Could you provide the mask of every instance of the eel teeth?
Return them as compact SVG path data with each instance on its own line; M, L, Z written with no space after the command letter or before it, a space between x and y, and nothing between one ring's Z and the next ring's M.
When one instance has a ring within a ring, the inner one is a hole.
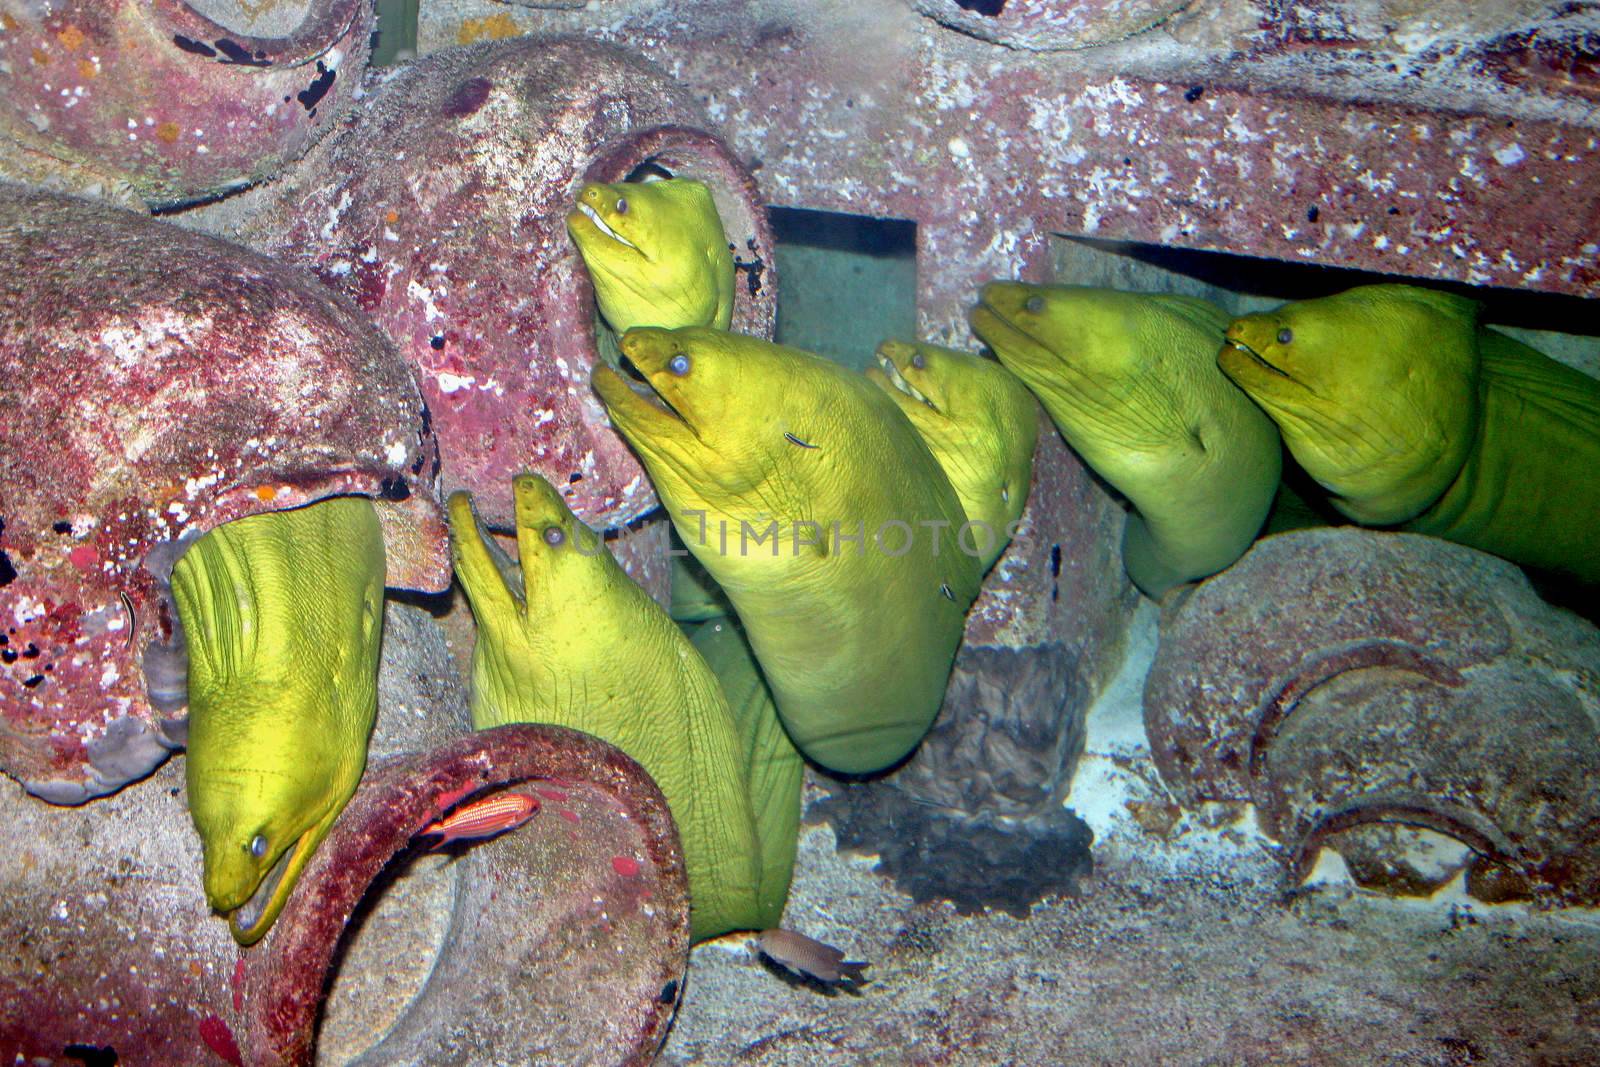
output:
M578 207L581 212L590 219L601 232L612 239L628 247L637 251L637 246L616 232L588 205L580 203Z
M897 389L934 410L938 410L936 405L904 378L891 359L881 354L877 354L876 359L891 382Z

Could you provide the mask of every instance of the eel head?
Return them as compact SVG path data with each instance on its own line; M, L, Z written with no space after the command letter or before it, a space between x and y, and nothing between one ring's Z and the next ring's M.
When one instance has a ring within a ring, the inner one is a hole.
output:
M704 508L713 515L728 513L732 502L753 492L767 476L770 463L760 443L768 436L748 432L748 420L771 421L789 382L762 372L770 370L757 353L746 352L741 337L711 328L633 328L619 342L623 356L643 380L636 388L622 375L603 365L596 366L592 381L615 426L645 460L659 491L677 508ZM754 399L766 395L771 405Z
M1462 298L1406 285L1377 285L1356 288L1333 296L1287 304L1271 312L1242 316L1229 326L1217 360L1221 369L1277 422L1289 449L1308 473L1333 495L1335 505L1357 522L1388 525L1410 519L1433 503L1455 479L1474 440L1477 415L1476 305Z
M696 325L726 328L731 320L735 269L721 220L708 187L690 179L670 178L609 184L592 182L581 188L566 225L588 268L603 318L619 334L632 327L647 325L670 327Z
M208 789L190 792L191 812L202 842L204 858L204 890L211 909L226 916L235 941L248 945L262 938L277 918L304 869L357 785L360 763L349 773L326 778L319 769L304 763L276 770L240 767L230 773L208 767L198 769L209 781Z

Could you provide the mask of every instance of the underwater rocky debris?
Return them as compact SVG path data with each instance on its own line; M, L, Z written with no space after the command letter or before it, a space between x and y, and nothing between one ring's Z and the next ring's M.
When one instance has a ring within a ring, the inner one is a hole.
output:
M417 385L391 345L359 313L295 270L235 246L118 208L0 186L0 257L9 267L0 278L0 377L7 403L0 424L0 545L10 574L0 586L1 768L46 800L76 804L146 774L184 739L178 625L169 587L171 567L187 541L222 522L345 494L370 495L384 527L389 585L439 591L449 583L447 536L436 499L437 449ZM141 667L153 666L154 701Z
M709 186L739 265L732 328L748 335L771 337L777 292L768 222L750 172L709 128L700 107L673 79L632 53L595 41L522 39L436 53L401 69L371 74L367 94L341 128L271 188L230 235L312 270L361 306L394 339L416 370L442 445L445 490L471 490L487 523L502 530L514 526L509 488L513 476L532 469L561 487L578 517L595 528L619 527L656 507L657 497L634 456L609 425L589 389L589 372L598 360L593 289L564 221L585 182L620 182L646 163Z
M1252 801L1267 832L1284 844L1289 876L1303 879L1320 848L1349 849L1353 876L1378 888L1429 892L1465 868L1468 892L1485 899L1592 905L1600 901L1600 849L1591 830L1600 820L1592 783L1599 771L1600 630L1540 600L1519 569L1490 555L1420 535L1339 528L1300 531L1264 538L1234 567L1165 606L1160 643L1145 689L1145 724L1161 778L1182 804ZM1401 838L1371 833L1373 824L1434 829L1471 849L1460 861L1442 868L1407 857Z
M186 0L72 0L48 5L5 3L0 15L0 168L10 178L156 206L206 199L266 178L302 153L329 128L352 99L367 57L377 14L367 0L312 0L302 22L288 37L268 38L240 35L214 22Z
M884 776L860 783L821 778L830 795L812 805L807 816L832 823L841 848L879 855L880 869L917 900L949 899L966 912L990 906L1021 915L1043 898L1070 892L1090 869L1091 834L1081 820L1061 806L1082 753L1086 710L1120 664L1128 621L1138 598L1117 555L1125 513L1041 413L1031 487L1016 538L991 570L971 611L938 719L911 757Z

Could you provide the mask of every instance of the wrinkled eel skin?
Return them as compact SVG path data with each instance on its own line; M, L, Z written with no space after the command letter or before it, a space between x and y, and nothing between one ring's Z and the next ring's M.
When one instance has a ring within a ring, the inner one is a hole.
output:
M697 941L733 930L762 928L767 914L758 901L758 847L741 739L715 674L669 617L617 564L599 536L577 519L556 489L537 474L524 474L514 480L519 563L507 561L478 523L467 493L453 493L448 503L456 568L479 628L472 663L472 715L480 730L515 722L548 723L579 729L614 744L643 765L660 787L679 829L689 879L692 940Z
M1478 323L1478 304L1468 299L1409 285L1371 285L1237 319L1228 329L1218 364L1277 421L1290 451L1341 512L1364 525L1391 525L1456 541L1532 567L1574 577L1589 585L1600 579L1600 382Z
M866 774L891 766L914 749L937 713L980 576L976 563L956 542L965 513L948 479L916 430L887 395L864 376L808 353L708 328L661 329L633 329L622 338L622 352L653 388L654 398L635 391L615 370L597 366L592 380L615 425L640 455L682 540L726 593L745 629L790 736L805 755L839 773Z

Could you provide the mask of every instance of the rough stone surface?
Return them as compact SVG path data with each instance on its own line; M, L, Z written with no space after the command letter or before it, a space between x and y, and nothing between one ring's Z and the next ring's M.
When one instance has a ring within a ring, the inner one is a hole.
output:
M1548 903L1600 901L1600 855L1594 844L1600 805L1590 785L1600 767L1600 630L1540 600L1518 568L1491 556L1432 538L1340 528L1301 531L1262 539L1239 563L1167 607L1159 650L1144 695L1145 724L1156 764L1171 791L1188 807L1207 801L1255 802L1266 830L1285 844L1291 871L1303 877L1327 836L1368 822L1430 827L1472 848L1470 889L1487 878L1497 899L1520 895Z
M657 505L653 489L589 388L589 374L597 359L594 301L586 270L564 227L578 188L586 181L620 181L646 160L710 185L740 267L733 328L770 337L776 285L764 208L748 172L708 128L705 117L682 87L633 54L596 42L523 39L437 53L414 64L373 73L366 96L341 130L252 203L243 222L227 223L247 242L309 268L353 299L385 329L415 366L441 439L446 490L471 489L485 521L504 530L512 526L510 486L513 475L532 469L565 489L569 504L584 522L599 528L624 525Z
M258 181L299 156L330 127L351 100L367 58L375 15L371 4L358 0L317 0L299 24L282 37L249 36L222 25L183 0L83 0L45 5L16 0L0 2L0 176L120 199L138 198L157 206L212 196Z
M187 810L181 762L173 760L148 779L88 808L59 808L40 802L8 782L0 790L0 813L16 838L0 859L0 1050L4 1062L80 1063L113 1054L124 1064L307 1063L325 994L332 1016L359 1014L366 1028L343 1026L337 1062L445 1062L441 1040L481 1052L486 1041L526 1061L638 1063L652 1057L676 1003L687 954L687 900L682 862L662 797L639 768L610 746L555 728L523 727L466 735L466 698L433 621L415 607L387 605L379 710L369 773L300 883L274 929L257 947L239 949L222 920L208 914L200 881L201 849ZM511 784L540 791L545 810L513 834L467 851L446 867L432 864L446 891L433 899L434 913L383 929L370 919L405 890L404 868L428 863L410 839L446 803ZM375 987L347 966L376 954L393 964Z
M129 212L78 200L0 187L0 455L0 768L52 799L75 801L109 791L151 769L166 751L141 667L146 651L172 639L176 616L165 583L184 540L237 517L345 493L372 495L385 525L390 585L439 590L450 580L447 540L435 496L438 452L418 386L391 344L353 308L301 273L242 249Z

